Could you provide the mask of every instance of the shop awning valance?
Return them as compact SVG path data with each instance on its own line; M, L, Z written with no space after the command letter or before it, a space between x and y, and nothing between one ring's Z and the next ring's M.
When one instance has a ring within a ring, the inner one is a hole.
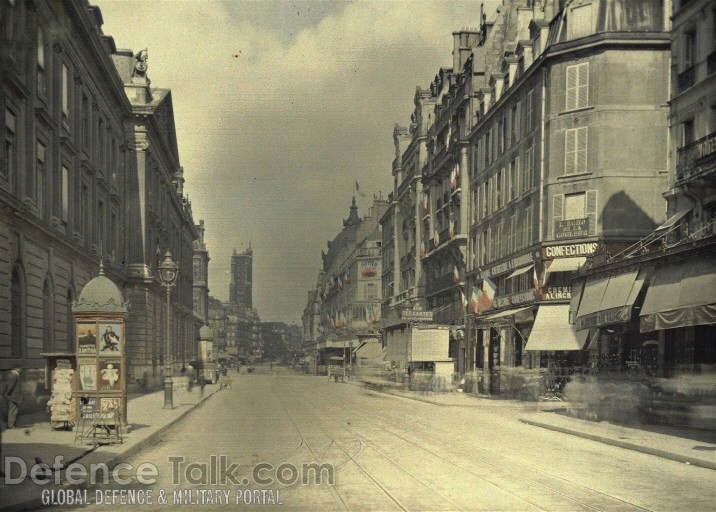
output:
M570 257L568 258L557 258L551 261L551 263L546 267L546 271L550 273L557 272L566 272L575 271L579 269L586 261L586 257Z
M555 351L581 350L587 339L580 341L574 326L569 323L569 304L548 305L540 305L526 345L524 350Z
M528 271L534 267L534 264L531 264L524 266L515 270L506 277L506 279L509 279L523 274Z
M581 330L596 326L625 322L630 320L633 306L644 285L647 274L646 270L631 269L611 275L607 278L603 276L594 278L587 281L584 293L578 309L576 321L577 328ZM597 300L600 295L601 299Z
M644 332L690 326L716 323L716 256L706 255L660 266L647 292L641 312L640 330Z
M479 320L488 320L486 321L502 318L516 314L516 313L530 309L531 305L526 307L516 308L510 309L489 315L479 318Z

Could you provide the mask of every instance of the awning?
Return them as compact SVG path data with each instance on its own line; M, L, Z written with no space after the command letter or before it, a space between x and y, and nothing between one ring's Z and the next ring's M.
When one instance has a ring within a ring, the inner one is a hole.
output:
M480 320L493 320L513 315L517 313L525 310L530 309L531 305L526 307L523 307L510 309L493 314L478 318Z
M579 330L577 334L586 332L587 334L585 341L584 350L590 349L592 345L596 342L599 336L599 328L591 328L587 330L580 331Z
M579 341L575 327L569 324L569 304L548 305L544 304L539 307L525 350L554 351L581 350L586 340Z
M716 258L712 255L705 255L660 266L647 292L641 312L640 332L646 332L690 326L716 323Z
M525 273L534 267L534 264L530 264L523 267L517 269L507 276L506 279L509 279Z
M568 258L558 258L551 260L551 263L546 268L546 272L550 273L557 272L562 272L575 271L579 269L586 261L586 257L570 257Z
M669 229L675 225L693 209L691 208L684 208L676 213L670 217L661 225L657 227L655 231L660 231Z
M631 269L609 276L604 285L605 277L600 277L587 281L586 288L578 310L576 321L577 328L581 330L596 326L630 321L633 306L644 285L647 273L646 269L639 270ZM602 289L601 299L597 304L596 299ZM589 290L592 295L587 295Z

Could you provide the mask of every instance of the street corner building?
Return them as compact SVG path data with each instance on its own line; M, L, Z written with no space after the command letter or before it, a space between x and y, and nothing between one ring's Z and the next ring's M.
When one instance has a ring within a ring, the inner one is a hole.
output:
M452 67L441 67L427 88L416 87L409 126L394 127L393 191L388 196L388 208L382 218L382 306L384 345L396 326L406 333L419 326L448 327L448 344L437 360L422 362L391 349L384 354L394 368L445 373L443 362L453 362L453 383L465 391L535 399L548 391L562 390L571 375L586 371L598 335L591 320L574 323L593 306L579 307L585 273L620 255L641 253L660 244L666 231L673 238L680 225L692 239L713 234L711 163L714 111L700 107L713 104L713 8L702 2L576 0L571 2L504 0L496 11L480 11L479 25L453 32ZM631 307L643 297L647 278L633 268L618 300ZM704 335L697 353L712 354L714 335ZM423 342L443 347L444 333L435 329L435 336L422 336ZM712 325L707 306L690 316ZM699 256L698 272L707 273L709 254ZM651 318L642 319L642 331Z
M379 221L387 209L386 199L374 196L367 216L360 217L354 197L347 218L343 220L343 229L328 244L328 252L322 251L322 267L318 275L315 288L308 292L307 303L303 315L303 342L307 368L311 371L323 374L330 365L359 366L363 362L366 367L382 367L382 349L378 332L381 316L382 235Z
M26 409L43 406L48 397L50 382L45 373L47 359L73 355L75 341L71 307L102 262L107 277L119 286L129 307L127 322L127 376L130 389L149 389L158 385L165 356L165 315L171 314L173 360L177 368L196 356L198 330L207 315L193 309L193 261L196 241L203 235L203 224L195 225L189 200L183 190L184 178L178 155L170 90L153 87L149 79L147 51L118 50L112 37L103 33L101 11L84 0L60 2L40 1L34 2L1 2L0 15L3 36L0 42L0 112L4 143L0 163L0 371L18 367L26 370L21 378ZM179 281L173 290L168 312L157 272L157 265L168 250L180 267Z

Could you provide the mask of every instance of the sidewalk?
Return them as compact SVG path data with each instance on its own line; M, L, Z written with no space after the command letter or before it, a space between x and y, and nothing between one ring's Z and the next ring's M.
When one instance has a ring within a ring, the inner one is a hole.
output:
M116 463L125 461L148 445L157 441L164 430L181 419L205 400L218 391L217 385L207 385L202 398L198 386L191 392L184 390L174 390L174 409L163 409L163 390L147 394L129 396L127 407L129 426L123 436L125 442L120 445L105 445L97 447L89 445L74 445L74 431L58 431L51 429L45 415L20 416L16 429L2 431L2 458L11 456L20 457L28 463L28 468L35 464L37 456L44 462L51 465L58 454L64 456L64 466L81 459L83 464L88 464L104 462L111 468ZM22 510L40 507L41 490L57 488L53 485L38 486L29 479L18 485L5 485L5 478L0 478L0 510ZM17 475L15 467L12 475Z
M402 390L395 382L372 378L351 381L352 384L363 386L370 390L399 397L423 402L439 406L462 407L472 407L484 410L492 407L511 411L522 423L584 438L603 443L705 468L716 470L716 432L702 432L691 429L651 425L646 425L635 428L603 422L594 422L571 417L554 412L566 408L570 404L563 402L527 402L511 399L494 399L467 393L428 393Z
M612 445L676 461L716 470L716 432L696 432L692 429L646 425L638 428L617 425L606 422L594 422L571 417L553 412L536 412L523 415L520 419L523 423Z

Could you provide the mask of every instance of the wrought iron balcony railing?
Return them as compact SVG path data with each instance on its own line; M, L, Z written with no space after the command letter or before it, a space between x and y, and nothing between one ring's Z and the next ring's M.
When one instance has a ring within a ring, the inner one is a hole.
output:
M716 131L715 131L678 149L677 162L677 181L682 182L700 175L704 172L703 166L712 163L716 163Z

